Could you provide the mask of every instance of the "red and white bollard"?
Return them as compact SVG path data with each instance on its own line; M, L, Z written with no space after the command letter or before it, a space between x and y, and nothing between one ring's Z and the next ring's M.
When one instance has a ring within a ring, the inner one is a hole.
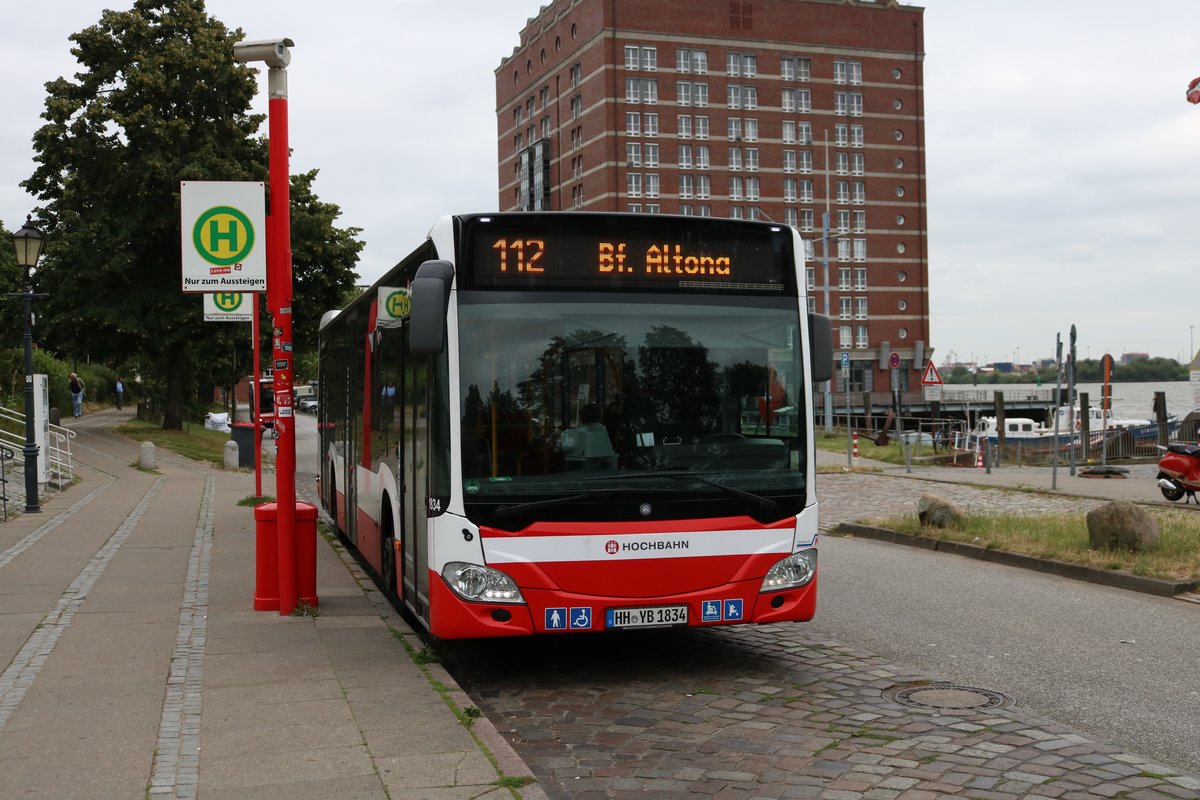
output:
M979 438L976 443L976 470L984 470L984 446L982 438Z
M853 435L853 444L852 463L854 467L858 467L859 462L858 435L856 431Z

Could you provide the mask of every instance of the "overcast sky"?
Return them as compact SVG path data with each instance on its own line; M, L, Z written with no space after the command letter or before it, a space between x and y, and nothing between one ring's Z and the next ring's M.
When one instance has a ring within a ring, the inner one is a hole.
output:
M1200 215L1200 107L1185 102L1186 84L1200 73L1200 50L1195 33L1195 0L927 0L925 16L925 73L932 323L935 360L1023 360L1053 356L1055 334L1077 324L1080 357L1137 352L1182 359L1199 340L1191 328L1200 323L1200 271L1195 257ZM422 239L432 222L443 213L495 210L497 199L494 71L517 43L519 30L538 9L538 0L340 0L208 0L209 13L251 38L290 37L296 42L288 75L292 171L320 168L316 193L344 210L339 224L364 228L360 277L371 283ZM76 71L67 36L97 22L102 7L129 8L129 0L54 0L39 5L0 3L0 73L5 76L0 132L0 221L15 230L36 203L17 185L33 171L31 140L45 102L44 83Z

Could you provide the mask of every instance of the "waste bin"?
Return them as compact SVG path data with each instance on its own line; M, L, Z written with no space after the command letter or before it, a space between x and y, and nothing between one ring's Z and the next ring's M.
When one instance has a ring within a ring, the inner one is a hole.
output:
M278 530L277 526L278 504L273 502L256 505L254 512L256 524L256 582L253 607L257 610L279 610ZM295 509L294 525L296 560L296 582L298 602L314 608L319 604L316 589L316 527L317 511L314 505L297 501Z
M253 422L236 422L231 424L231 439L237 443L239 451L238 458L238 466L244 468L251 468L255 466L255 434Z

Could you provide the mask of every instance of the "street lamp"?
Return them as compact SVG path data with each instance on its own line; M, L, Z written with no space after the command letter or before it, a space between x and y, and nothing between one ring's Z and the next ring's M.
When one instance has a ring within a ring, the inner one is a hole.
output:
M20 296L23 300L25 391L25 417L26 441L23 449L24 461L26 502L25 513L40 512L38 493L38 458L39 450L35 437L33 368L32 361L32 294L31 276L40 257L43 241L42 233L33 225L29 215L25 224L12 236L18 266L24 268L24 292L9 296Z

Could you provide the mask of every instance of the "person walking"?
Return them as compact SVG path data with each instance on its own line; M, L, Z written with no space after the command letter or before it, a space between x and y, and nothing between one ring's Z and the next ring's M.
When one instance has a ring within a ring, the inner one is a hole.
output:
M73 417L78 418L82 416L82 405L85 387L84 381L73 371L69 377L69 388L72 401Z
M118 376L115 383L114 389L116 404L116 408L120 411L123 407L123 401L124 387L122 378Z

